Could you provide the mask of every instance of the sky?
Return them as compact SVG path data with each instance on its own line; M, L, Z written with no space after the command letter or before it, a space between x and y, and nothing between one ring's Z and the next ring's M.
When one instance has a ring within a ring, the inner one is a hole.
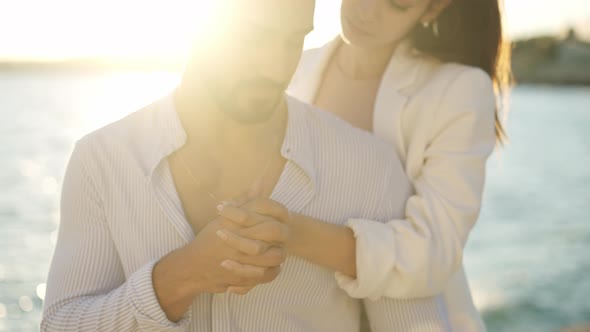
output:
M151 57L180 57L188 52L191 36L194 30L205 31L210 6L220 0L50 0L0 0L0 60L59 60L83 57L134 57L147 55ZM590 38L590 0L505 0L507 30L512 39L543 34L560 34L569 26L577 26L585 37ZM315 30L306 41L306 47L319 46L339 32L339 0L317 0Z

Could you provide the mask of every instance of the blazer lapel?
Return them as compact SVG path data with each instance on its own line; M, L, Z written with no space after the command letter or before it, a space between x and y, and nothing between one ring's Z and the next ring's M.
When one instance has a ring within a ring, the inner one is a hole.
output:
M373 123L373 131L375 135L394 145L400 158L405 159L406 152L403 131L402 132L403 112L409 97L409 92L405 90L414 83L419 73L419 62L417 62L410 43L406 41L401 43L397 48L390 61L383 76L377 95L374 108Z
M287 91L289 94L306 103L313 104L322 82L324 73L332 57L340 42L340 37L338 37L323 46L323 47L306 51L302 59Z
M373 121L373 131L375 135L395 145L399 157L404 158L406 153L402 129L403 111L409 98L406 89L415 82L419 74L420 64L409 41L404 41L398 46L391 59L382 78L375 102ZM320 48L306 51L288 89L288 93L300 100L307 103L313 104L321 84L325 70L341 41L340 36Z

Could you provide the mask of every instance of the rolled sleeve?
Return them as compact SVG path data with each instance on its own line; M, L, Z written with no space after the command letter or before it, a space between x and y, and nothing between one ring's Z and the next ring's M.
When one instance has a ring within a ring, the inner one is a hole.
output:
M191 310L188 310L178 322L173 322L169 320L158 302L153 285L152 272L157 261L153 261L134 273L128 282L130 289L129 297L135 308L137 321L141 330L179 332L186 331L190 323L190 314Z
M443 293L450 279L462 266L463 249L480 212L486 171L486 162L495 147L494 118L495 101L491 79L481 70L470 69L463 72L451 83L437 111L430 139L422 152L421 168L413 171L414 176L410 178L414 193L407 199L403 212L398 212L398 202L389 197L382 202L389 220L386 222L358 219L349 220L348 225L354 232L356 243L357 280L354 280L339 273L335 276L339 284L351 297L377 299L382 296L393 298L414 298L432 296ZM395 174L388 184L395 190L396 182Z
M97 185L90 167L92 159L86 145L78 143L69 162L64 181L61 206L61 218L58 239L48 278L40 331L188 331L190 310L177 324L168 320L156 297L152 280L152 271L156 261L143 265L127 278L105 217L105 211L101 191Z
M378 284L383 282L383 276L387 276L391 273L390 268L395 265L395 235L393 229L386 224L374 221L361 219L349 219L346 225L353 230L356 241L357 280L339 272L335 272L335 277L340 287L347 292L348 295L354 298L368 298L372 300L377 300L380 296L380 288Z

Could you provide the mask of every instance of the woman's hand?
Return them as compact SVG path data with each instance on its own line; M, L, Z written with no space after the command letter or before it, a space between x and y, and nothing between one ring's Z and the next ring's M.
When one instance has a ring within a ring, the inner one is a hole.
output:
M225 205L218 214L223 217L241 227L233 232L229 231L225 243L235 249L245 253L257 253L277 247L285 248L286 253L303 258L320 266L342 273L356 279L356 241L352 230L345 226L332 223L295 213L291 213L280 203L264 198L257 198L238 206L234 204ZM270 235L281 240L277 241L270 240ZM248 242L257 239L256 246ZM264 226L266 231L259 230Z

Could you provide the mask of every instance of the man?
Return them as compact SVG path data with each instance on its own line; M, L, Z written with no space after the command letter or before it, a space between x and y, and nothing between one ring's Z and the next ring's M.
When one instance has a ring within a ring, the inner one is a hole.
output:
M410 187L399 164L385 144L379 144L370 134L357 130L338 119L284 95L284 91L299 61L305 35L312 29L314 0L284 0L228 1L224 21L218 23L223 35L213 47L197 49L175 93L79 140L73 153L64 179L59 236L50 271L41 330L46 331L90 330L101 331L359 331L360 304L337 285L334 270L355 277L355 246L353 233L342 225L351 214L382 221L400 215ZM299 212L331 223L297 224L291 216Z

